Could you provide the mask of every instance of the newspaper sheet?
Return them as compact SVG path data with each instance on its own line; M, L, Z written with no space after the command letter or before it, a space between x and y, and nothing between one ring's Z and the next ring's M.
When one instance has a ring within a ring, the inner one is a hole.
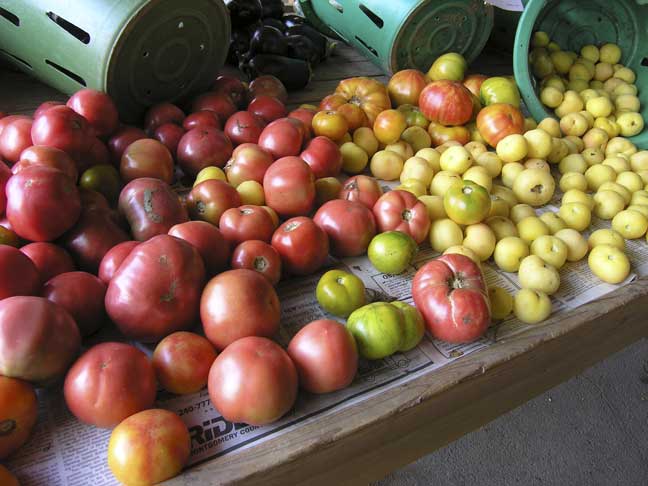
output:
M419 346L408 352L377 361L361 360L359 371L353 384L345 390L321 396L301 392L292 411L276 423L262 427L227 422L212 406L206 390L190 396L173 396L160 391L157 406L177 412L187 425L191 435L191 465L256 445L341 408L365 401L389 388L407 381L423 373L429 373L463 356L522 332L529 327L512 317L502 322L494 323L484 338L470 345L452 345L425 337ZM81 424L66 408L60 390L48 390L40 393L40 418L31 439L8 464L24 486L57 485L98 486L118 484L107 467L106 454L110 431ZM365 256L330 262L330 267L339 267L358 275L365 283L370 301L401 300L412 304L411 280L418 268L437 255L428 247L421 249L409 269L401 275L385 275L376 271ZM304 324L319 318L331 318L317 304L314 289L323 271L315 275L283 282L278 287L282 308L282 325L278 341L284 346ZM575 263L568 263L560 271L562 281L559 292L552 297L554 313L561 313L586 303L614 290L617 286L603 283L592 275L585 260ZM648 274L648 247L645 240L628 241L628 250L635 272L622 284L627 284L638 276ZM500 285L514 294L519 288L517 275L503 272L490 262L483 265L488 285ZM590 231L602 227L609 227L609 222L595 220ZM558 211L555 206L550 205L542 210Z

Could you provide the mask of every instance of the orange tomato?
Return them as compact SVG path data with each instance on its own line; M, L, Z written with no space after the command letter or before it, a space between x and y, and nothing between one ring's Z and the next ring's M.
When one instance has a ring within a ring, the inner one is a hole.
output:
M406 119L403 113L394 109L390 109L382 112L376 117L373 127L374 133L378 141L386 145L395 143L399 140L402 133L408 127Z
M17 379L0 376L0 459L6 458L26 442L37 419L37 399L33 388L29 383ZM5 483L0 481L4 485Z
M349 125L345 117L341 114L335 111L320 111L313 117L312 124L313 130L316 136L325 136L335 141L340 141L349 130Z
M4 486L19 486L19 483L15 476L6 468L0 464L0 483Z
M373 79L365 77L355 77L347 79L341 81L336 88L335 95L339 95L349 104L353 104L359 106L365 114L367 118L367 122L365 126L372 126L378 114L383 111L391 108L391 101L386 87L381 83Z
M393 106L397 107L406 104L413 105L417 105L420 94L427 83L424 73L415 69L406 69L395 73L390 79L387 87Z

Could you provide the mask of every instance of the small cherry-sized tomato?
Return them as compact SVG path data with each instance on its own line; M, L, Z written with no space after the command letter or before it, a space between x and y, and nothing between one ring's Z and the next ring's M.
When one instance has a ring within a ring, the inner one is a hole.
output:
M266 204L272 208L282 217L288 217L306 215L312 210L315 199L315 178L310 166L299 157L290 156L281 158L273 163L266 172L263 179L263 185Z
M400 139L401 135L408 126L404 114L400 111L393 109L382 111L377 117L373 125L374 133L378 141L386 145L395 143Z
M224 237L233 247L244 241L251 240L259 240L269 243L272 237L274 230L274 226L271 217L261 206L248 205L244 205L239 207L227 209L222 215L219 222L219 228Z
M313 218L316 224L326 232L329 238L330 248L330 254L337 256L358 256L366 252L368 245L376 233L376 223L373 212L360 202L337 199L323 204Z
M320 111L313 117L312 122L313 130L316 136L325 136L335 141L340 141L349 130L349 125L346 118L341 114L335 111Z
M289 274L298 275L308 275L313 273L323 266L328 256L329 248L328 235L310 218L301 216L289 219L276 229L272 237L272 245L281 256L283 269Z
M459 224L468 225L479 223L487 217L490 211L491 205L491 199L487 190L478 184L468 180L449 188L444 197L443 202L445 211L449 218Z
M335 269L326 272L319 280L316 289L316 297L320 306L327 312L338 317L348 317L352 312L366 303L365 288L364 284L360 278L353 274L339 269Z
M373 211L379 232L383 232L393 230L402 232L411 236L418 245L427 238L430 227L430 221L427 210L425 205L420 201L411 192L400 190L393 190L381 196L373 207Z
M405 271L411 263L413 258L418 251L418 245L410 235L400 231L386 231L375 236L372 240L368 248L368 257L373 266L379 271L387 274L396 275Z
M232 269L238 269L243 268L255 271L267 278L270 283L275 287L280 280L282 269L281 258L278 252L274 247L267 243L259 240L248 240L241 243L234 249L231 259L231 265Z

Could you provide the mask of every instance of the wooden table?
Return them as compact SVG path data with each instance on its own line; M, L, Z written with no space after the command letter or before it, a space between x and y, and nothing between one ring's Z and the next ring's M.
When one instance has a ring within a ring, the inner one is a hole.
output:
M249 485L333 485L369 483L462 436L575 375L611 354L648 335L648 279L641 279L596 301L563 315L553 318L523 334L463 357L444 367L386 391L370 400L330 414L255 447L224 456L192 468L176 479L169 481L169 485L200 485L238 483ZM364 75L386 80L375 66L351 49L342 46L337 55L316 70L314 79L308 89L291 95L291 104L316 103L334 89L340 79L355 75ZM2 72L0 79L0 108L10 112L30 113L39 102L49 99L66 99L63 95L21 74ZM504 56L486 53L474 70L492 74L511 70Z

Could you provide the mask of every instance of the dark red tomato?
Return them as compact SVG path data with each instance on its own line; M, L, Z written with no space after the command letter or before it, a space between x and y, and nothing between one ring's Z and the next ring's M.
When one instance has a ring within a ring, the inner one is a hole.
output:
M0 136L5 127L14 121L20 119L31 120L32 118L26 115L10 115L0 118Z
M377 201L373 208L373 212L379 232L395 231L399 231L409 235L419 244L427 238L430 227L430 220L426 206L411 193L407 191L399 190L394 190L386 193Z
M140 243L137 241L126 241L119 243L106 252L99 265L98 276L101 281L108 285L110 281L121 264L135 247Z
M264 75L256 78L249 84L249 91L250 99L253 99L261 95L265 95L277 98L279 100L283 103L287 103L288 95L285 87L279 79L271 75Z
M19 162L12 167L13 174L17 174L22 169L35 165L39 165L48 166L60 170L69 176L72 181L76 183L79 175L75 162L67 153L57 148L45 146L30 146L21 153Z
M71 108L76 112L84 117L89 123L97 137L105 139L118 129L119 121L119 116L117 108L111 97L103 92L91 89L82 89L71 96L67 102L67 106Z
M76 160L80 159L88 148L92 140L93 132L87 120L70 108L66 106L56 106L46 111L34 121L31 131L31 137L34 145L46 145L61 149L66 152Z
M94 346L87 351L76 361L67 374L64 385L64 395L67 406L76 417L83 422L103 428L112 428L129 416L153 406L156 394L156 380L153 365L147 356L140 350L129 344L113 342L106 342Z
M382 196L383 192L379 183L374 177L363 175L356 175L346 180L341 189L339 197L341 199L360 202L368 208L372 209L378 199Z
M97 165L106 165L111 163L110 158L110 154L106 145L103 141L96 137L91 137L88 147L84 154L82 154L81 159L77 161L77 166L79 171L82 172Z
M253 336L241 339L224 350L215 360L209 374L208 386L210 398L214 406L226 420L237 423L242 422L248 424L261 426L276 421L291 409L297 396L298 380L296 369L288 354L276 343L266 338Z
M222 94L227 94L237 107L242 108L247 101L247 89L241 80L235 77L226 75L219 75L212 86L212 91Z
M144 241L156 235L166 234L173 225L188 221L188 215L180 200L167 183L156 178L139 178L128 183L122 190L118 202L119 211L126 217L135 240Z
M329 138L324 136L318 136L311 140L308 144L305 150L301 152L300 157L311 167L316 179L328 177L335 177L340 173L342 166L342 155L339 146Z
M6 204L7 200L6 198L5 187L7 182L12 175L12 171L5 163L0 160L0 214L4 214L6 208Z
M288 112L284 104L276 98L265 95L259 95L250 102L247 111L248 111L258 116L267 123L269 123L280 118L286 117Z
M315 178L310 166L299 157L289 156L278 160L269 167L264 176L263 185L266 204L277 212L281 217L289 217L309 214L313 208L315 200Z
M253 180L262 184L264 176L267 170L273 162L272 156L257 145L252 143L245 143L235 148L230 159L224 169L228 180L235 188L244 181Z
M111 209L110 205L106 197L101 193L92 189L84 188L86 187L79 186L79 193L81 201L81 205L83 210L99 208L107 210Z
M31 132L33 124L33 120L26 118L18 118L6 125L0 134L0 157L12 164L16 163L20 159L20 155L24 150L32 145L32 137Z
M195 98L191 106L191 113L203 110L207 110L215 112L218 116L223 126L228 118L237 111L237 108L229 96L225 94L216 92L206 92Z
M42 103L36 108L36 109L33 114L33 119L37 118L45 112L51 108L57 106L65 105L65 103L57 101L46 101Z
M308 275L314 273L322 267L328 258L329 243L327 234L308 217L296 217L288 220L278 227L272 237L272 245L280 254L282 261L282 266L286 273L296 275Z
M215 112L208 110L203 110L187 115L182 126L186 132L195 128L211 127L220 130L222 125L218 116Z
M237 269L224 272L211 279L203 291L200 303L200 316L206 336L218 350L222 350L235 341L246 336L261 336L270 337L275 335L279 329L280 315L280 303L276 292L268 280L257 272L245 269Z
M91 335L102 327L106 320L106 315L104 301L107 287L105 283L90 273L75 271L60 274L47 281L42 290L42 296L66 309L74 319L82 336Z
M299 377L300 387L312 393L328 393L345 388L351 384L357 372L358 366L358 354L356 342L353 336L344 325L336 321L324 319L311 322L305 326L291 339L287 350L289 355L296 367Z
M208 276L212 276L226 269L229 261L230 253L230 246L219 229L214 225L204 221L190 221L173 226L169 231L169 235L185 240L196 248L201 256L205 265L205 269Z
M238 145L248 143L256 144L266 124L263 120L256 115L248 111L239 111L231 116L226 122L224 130L226 135L230 138L233 143Z
M68 252L61 247L52 243L44 242L31 243L20 248L20 251L28 257L34 264L38 272L40 278L40 282L44 283L56 276L63 273L76 271L76 267L72 258Z
M113 165L118 167L120 163L122 155L126 148L133 142L140 139L146 138L147 136L145 132L139 128L131 126L124 125L115 132L108 141L108 147Z
M187 329L196 322L198 316L199 302L205 279L205 269L200 255L195 247L181 239L166 234L156 236L134 248L118 268L108 286L105 302L108 315L124 335L129 338L150 342L155 342L175 331Z
M287 115L290 118L294 118L300 120L308 129L312 134L312 120L316 112L312 110L304 108L299 108L292 111Z
M209 179L204 181L192 188L187 199L187 206L192 219L197 219L209 222L214 225L218 225L222 214L228 209L237 207L241 205L241 199L239 193L230 185L224 181L213 179Z
M269 243L272 237L274 230L274 223L268 212L260 206L248 205L244 205L237 208L231 208L225 211L220 218L219 227L224 237L233 247L244 241L251 240L259 240Z
M181 138L185 134L185 130L181 126L171 123L166 123L156 128L153 134L153 138L165 145L171 154L175 154Z
M157 378L163 388L171 393L180 394L186 394L198 392L206 386L210 368L217 356L216 352L211 343L206 338L194 333L182 331L168 335L156 346L152 359Z
M321 206L314 217L315 223L323 229L329 237L330 249L331 254L340 257L361 255L365 253L371 240L376 235L376 225L374 216L368 208L359 202L338 199L330 201Z
M149 134L153 134L156 128L166 123L173 123L180 126L182 125L185 118L185 113L177 106L171 103L163 102L152 106L148 110L145 115L144 125L145 129Z
M294 124L287 118L282 118L272 122L264 128L260 135L258 143L260 147L270 153L275 160L286 156L296 156L301 152L303 140L303 134L299 127Z
M173 183L174 170L174 166L172 154L166 146L159 141L152 139L142 139L134 142L125 150L122 156L120 167L120 174L123 181L127 183L135 179L144 177L160 179L168 184ZM161 129L167 125L162 125Z
M282 270L281 257L275 248L269 244L259 240L248 240L239 244L232 253L231 264L232 269L249 269L257 272L264 276L275 287L280 280Z
M38 384L48 384L63 376L79 352L81 338L77 327L71 316L61 307L41 297L27 296L16 296L0 300L0 375L21 379Z
M178 163L185 173L195 177L203 168L211 166L223 167L231 156L233 148L230 140L223 132L215 128L207 127L202 128L195 128L185 133L179 143L177 151L177 159Z
M79 218L81 207L79 194L74 182L65 174L59 170L44 166L35 166L22 170L10 178L6 185L7 203L6 213L14 231L22 238L32 241L51 241L58 237L73 226Z
M41 278L35 265L26 255L16 248L8 245L0 245L0 300L13 296L22 295L34 295L38 293L41 285Z

